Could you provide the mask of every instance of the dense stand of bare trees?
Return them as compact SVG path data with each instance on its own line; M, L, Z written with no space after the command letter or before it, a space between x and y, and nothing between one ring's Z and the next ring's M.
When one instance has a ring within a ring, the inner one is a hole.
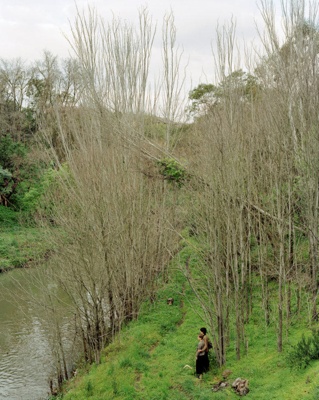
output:
M194 174L201 177L195 191L196 208L192 214L192 221L204 246L200 247L202 278L189 279L200 300L204 313L209 320L215 341L217 358L220 365L225 362L230 329L235 332L237 357L239 358L247 340L244 327L251 314L252 284L256 285L256 279L252 280L252 272L258 272L262 294L262 303L266 325L274 317L270 307L269 281L274 278L278 284L277 308L275 319L277 326L277 351L282 351L285 328L289 328L292 312L300 312L300 288L312 292L310 320L317 320L318 272L318 148L318 108L318 67L319 41L317 13L317 6L310 7L310 17L305 15L306 3L301 1L291 3L283 7L285 40L280 44L276 30L275 15L269 2L261 2L261 10L266 29L262 37L265 55L257 61L254 71L254 87L250 86L236 75L234 25L218 34L218 45L216 57L219 85L218 98L214 99L208 113L197 121L196 141L200 149L201 163L193 163ZM309 250L309 260L301 259L299 246L307 242ZM246 96L248 88L251 94L250 98Z
M76 56L81 84L83 89L77 107L55 103L40 122L41 140L57 170L56 178L46 202L50 209L50 221L46 216L43 221L55 224L53 231L49 229L48 234L55 250L50 260L48 274L67 294L76 323L74 328L77 335L81 337L86 361L100 363L101 351L123 324L137 317L142 300L155 298L157 277L166 273L169 261L177 249L178 239L176 232L181 227L181 220L175 216L178 210L173 200L174 193L159 173L156 162L167 153L170 138L168 134L163 139L168 141L163 147L157 142L151 142L145 131L145 120L151 121L159 92L153 92L154 99L150 101L148 78L150 56L155 30L145 9L139 13L139 30L115 18L109 25L99 18L94 10L89 9L87 14L78 13L71 40ZM168 80L165 92L172 104L175 92L170 90ZM170 17L164 25L164 32L173 28L173 21ZM170 69L169 56L163 69ZM173 45L169 55L175 59ZM173 75L178 78L177 65ZM161 120L154 118L154 125L158 124ZM63 357L56 361L61 366Z
M88 360L99 361L99 354L106 342L110 340L123 323L136 317L141 303L146 296L153 297L155 288L154 278L163 271L170 258L169 250L174 251L174 238L165 228L171 212L165 201L165 189L161 180L148 181L141 172L139 154L125 148L116 140L112 145L97 141L95 136L85 137L89 132L86 126L80 138L81 147L68 156L68 168L71 181L64 181L59 185L58 194L54 201L56 212L53 217L56 224L63 228L63 235L52 238L59 250L57 256L52 259L54 269L60 283L72 300L86 347ZM93 130L90 134L95 135L97 131Z

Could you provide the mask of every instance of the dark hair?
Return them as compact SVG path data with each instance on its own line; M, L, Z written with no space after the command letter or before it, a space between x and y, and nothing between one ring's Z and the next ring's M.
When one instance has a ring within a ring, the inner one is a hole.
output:
M205 327L201 328L200 327L200 331L205 335L206 335L207 331Z

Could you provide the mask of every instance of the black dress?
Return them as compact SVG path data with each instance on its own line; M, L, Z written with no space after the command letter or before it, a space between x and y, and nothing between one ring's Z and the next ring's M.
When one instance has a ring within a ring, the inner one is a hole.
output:
M196 374L199 375L204 374L202 373L206 372L206 368L205 355L199 356L201 355L198 355L196 361Z
M196 374L199 375L204 374L202 373L206 372L206 365L207 363L205 358L206 352L199 352L197 353L196 362ZM198 344L197 350L201 350L205 345L205 344L203 340L201 340Z

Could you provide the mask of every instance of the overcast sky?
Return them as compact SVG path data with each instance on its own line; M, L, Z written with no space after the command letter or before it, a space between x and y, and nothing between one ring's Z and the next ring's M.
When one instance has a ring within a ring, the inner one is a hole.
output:
M160 26L164 15L172 9L177 30L177 41L183 48L184 58L188 60L188 65L187 69L194 83L205 81L205 77L210 81L212 74L213 63L211 46L216 35L216 27L230 21L232 17L236 20L238 37L243 39L247 42L257 38L256 25L262 26L261 14L258 8L258 0L161 0L77 0L76 3L81 10L90 5L94 5L101 16L106 20L112 20L112 14L128 21L136 21L139 9L146 5L154 21ZM74 0L0 0L0 58L10 59L19 57L27 61L33 61L41 58L44 50L48 50L55 55L62 57L67 57L69 53L69 45L64 35L70 37L70 24L74 23L76 8ZM276 4L281 0L275 0Z

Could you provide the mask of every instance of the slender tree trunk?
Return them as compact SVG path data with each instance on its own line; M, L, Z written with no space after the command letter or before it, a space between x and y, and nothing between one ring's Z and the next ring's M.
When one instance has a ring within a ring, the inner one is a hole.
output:
M284 244L282 240L282 235L280 235L281 239L279 245L279 263L278 286L278 325L277 348L278 352L282 352L283 346L283 303L284 273Z

